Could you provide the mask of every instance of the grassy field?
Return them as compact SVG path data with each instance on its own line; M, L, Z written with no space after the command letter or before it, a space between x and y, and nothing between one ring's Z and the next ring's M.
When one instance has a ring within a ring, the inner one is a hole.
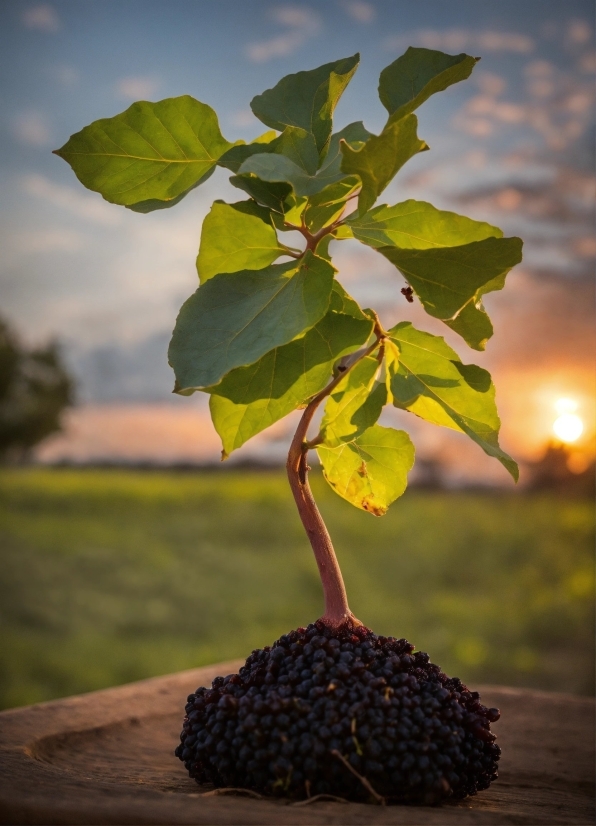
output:
M34 469L0 472L0 614L3 632L0 653L0 706L5 707L53 698L248 654L293 627L312 621L323 612L316 568L282 472L175 473ZM380 520L358 511L337 498L316 475L312 483L336 545L354 613L379 633L406 636L448 672L474 684L486 681L584 693L592 691L594 668L593 609L593 509L589 502L546 495L534 496L410 491Z

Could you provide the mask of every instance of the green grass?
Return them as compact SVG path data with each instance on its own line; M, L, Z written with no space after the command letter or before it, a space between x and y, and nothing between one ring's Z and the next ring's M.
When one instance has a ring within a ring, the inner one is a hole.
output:
M175 473L31 469L0 472L0 619L3 627L0 654L0 705L4 707L49 699L248 654L252 648L268 644L285 631L316 619L322 612L322 598L316 568L282 472ZM409 492L381 520L356 510L335 496L315 473L313 486L336 546L354 613L377 632L407 637L451 674L473 683L486 681L584 693L593 689L593 511L589 502L557 497L469 493Z

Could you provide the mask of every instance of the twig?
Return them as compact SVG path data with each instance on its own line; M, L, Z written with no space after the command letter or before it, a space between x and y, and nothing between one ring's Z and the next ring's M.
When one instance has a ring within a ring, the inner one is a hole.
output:
M243 794L258 799L263 799L263 795L246 788L222 787L200 794L199 796L206 797L229 794Z
M376 801L382 805L386 805L386 801L384 797L377 793L371 785L367 778L359 774L349 763L337 749L331 750L331 754L338 758L346 767L363 785Z
M324 800L329 800L344 803L349 803L349 801L345 798L337 796L330 794L319 794L317 795L298 802L291 804L294 808L295 807L305 806L317 801Z

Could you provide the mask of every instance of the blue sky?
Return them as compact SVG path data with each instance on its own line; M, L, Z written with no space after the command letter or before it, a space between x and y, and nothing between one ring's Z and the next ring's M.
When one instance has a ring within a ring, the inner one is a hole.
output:
M379 71L412 44L483 57L471 79L428 101L420 111L420 132L433 150L414 159L380 199L390 203L411 196L493 222L526 240L526 257L519 276L511 276L511 299L495 297L494 312L509 335L497 336L480 362L497 370L511 384L522 369L553 367L553 358L585 364L576 344L588 334L586 282L596 253L592 225L593 186L594 52L593 3L582 0L492 0L428 0L424 3L398 0L330 0L318 3L223 0L57 0L46 2L0 2L1 149L0 156L0 286L3 312L30 341L59 336L81 378L81 398L90 401L148 401L167 398L170 378L165 359L154 361L172 326L178 306L196 287L194 264L202 219L216 196L231 201L241 199L221 171L174 209L142 216L109 204L81 187L68 166L50 152L91 121L119 113L137 98L153 100L188 93L216 108L225 137L250 139L264 129L250 114L249 100L286 74L360 51L363 62L335 114L338 126L360 118L372 132L381 129L385 115L376 93ZM399 281L375 252L356 249L348 242L337 254L350 289L366 303L378 305L390 320L408 310L399 303ZM98 366L98 353L113 364L108 382ZM559 315L554 342L548 326ZM570 307L561 323L561 307Z

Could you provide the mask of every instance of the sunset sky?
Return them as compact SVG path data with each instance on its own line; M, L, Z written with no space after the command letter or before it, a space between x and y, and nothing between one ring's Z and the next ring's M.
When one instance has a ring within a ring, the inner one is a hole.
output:
M50 152L91 121L117 114L135 100L190 94L216 108L225 137L250 140L265 129L250 113L249 100L287 74L361 51L362 64L335 113L337 127L361 118L372 132L381 130L386 114L376 95L379 71L412 45L483 57L470 79L431 99L419 110L419 133L433 150L414 157L382 195L379 204L416 198L490 222L525 240L524 262L509 276L505 292L490 295L486 303L496 331L484 354L468 351L462 341L400 296L403 280L383 257L355 242L335 243L334 262L347 289L366 306L376 306L387 326L403 318L446 338L467 362L479 363L493 373L503 426L502 445L522 461L537 458L551 435L560 398L570 399L585 426L576 448L586 454L594 450L594 306L592 280L596 250L594 231L594 76L596 69L592 0L425 0L326 0L320 3L223 0L67 0L43 3L13 1L0 3L0 60L2 107L0 168L1 312L29 343L57 337L79 382L77 408L69 415L66 433L46 443L39 452L43 460L108 458L213 461L220 447L210 424L204 395L183 399L171 396L173 379L166 360L167 345L178 307L197 286L195 263L201 223L214 198L241 200L222 169L175 208L143 215L109 204L80 185L68 165ZM421 456L442 459L453 477L484 477L507 485L506 472L458 436L393 410L385 421L411 430ZM290 418L238 451L238 458L282 455L294 420Z

